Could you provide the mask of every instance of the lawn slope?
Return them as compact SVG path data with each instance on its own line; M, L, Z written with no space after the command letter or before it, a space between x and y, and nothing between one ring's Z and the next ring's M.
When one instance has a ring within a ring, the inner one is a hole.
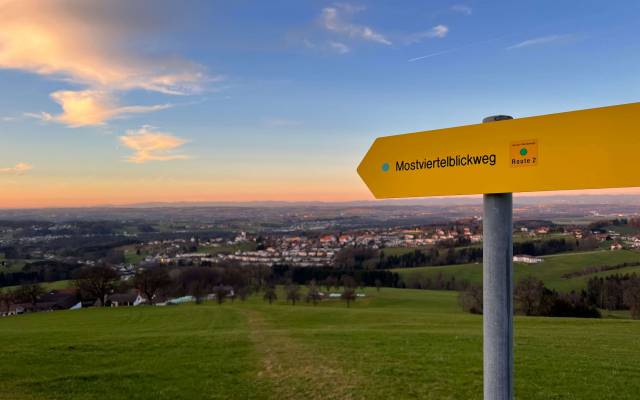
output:
M564 278L564 274L584 270L585 268L626 263L640 262L640 252L627 250L613 251L602 251L564 253L553 255L543 256L544 262L537 264L514 263L515 277L516 281L528 275L536 276L543 281L547 287L562 291L580 290L585 287L588 280L593 276L603 276L618 273L628 273L635 272L640 273L640 266L628 267L622 269L602 272L571 278ZM414 282L427 279L435 279L440 275L445 279L455 276L456 280L465 280L472 283L480 284L482 280L482 263L445 266L409 268L403 269L394 269L393 271L399 273L404 282L409 286Z
M315 307L304 303L292 306L279 301L270 306L256 296L245 303L192 305L160 308L93 309L37 314L0 319L0 340L4 344L0 375L0 399L390 399L480 399L482 395L482 318L459 312L456 293L383 288L379 293L372 288L349 309L341 301L327 301ZM635 399L640 389L640 322L628 320L591 320L517 317L515 321L516 395L517 399Z

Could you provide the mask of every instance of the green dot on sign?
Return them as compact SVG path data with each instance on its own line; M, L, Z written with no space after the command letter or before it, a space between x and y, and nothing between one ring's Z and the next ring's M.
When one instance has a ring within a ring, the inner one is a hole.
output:
M526 156L528 152L526 148L522 148L520 151L520 155L522 156Z

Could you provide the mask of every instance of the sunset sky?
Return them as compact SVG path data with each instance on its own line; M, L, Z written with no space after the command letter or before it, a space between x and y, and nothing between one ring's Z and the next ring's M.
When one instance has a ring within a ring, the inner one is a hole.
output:
M196 1L0 0L0 207L80 206L175 201L319 200L328 201L372 199L355 170L375 136L479 123L485 116L500 113L520 117L640 101L640 1L372 1L350 2L308 1ZM640 193L636 188L614 192Z

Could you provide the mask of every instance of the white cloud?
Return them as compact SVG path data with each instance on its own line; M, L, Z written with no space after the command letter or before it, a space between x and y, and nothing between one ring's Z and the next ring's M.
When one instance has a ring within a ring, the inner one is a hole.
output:
M58 91L51 94L52 99L58 103L63 109L63 113L56 116L48 116L47 120L54 120L68 125L72 127L101 125L107 120L126 114L151 112L165 109L172 106L168 104L145 106L118 106L112 95L108 92L92 90L86 90L84 91Z
M539 45L562 42L566 42L572 39L573 35L569 34L561 35L557 35L552 35L534 38L523 41L508 47L507 46L507 50L517 49L522 48Z
M392 42L383 35L364 25L360 25L352 23L348 20L350 16L363 10L365 8L346 4L337 4L332 7L327 7L322 10L321 20L324 28L330 31L348 36L352 38L361 39L391 46Z
M33 169L32 165L25 163L21 162L14 165L16 166L10 167L0 168L0 174L21 175L22 175L29 171Z
M174 95L200 93L211 80L205 73L202 67L190 61L176 57L154 56L146 55L131 44L154 38L146 30L163 30L162 21L153 21L153 13L149 12L141 19L134 20L127 13L128 2L106 4L97 0L88 0L80 2L49 0L2 1L2 28L0 32L0 68L22 70L84 86L81 90L55 92L52 96L63 108L63 114L47 119L69 124L73 126L98 124L124 113L156 111L158 107L138 107L130 108L117 106L114 99L118 93L136 89ZM83 100L90 115L85 116L71 115L64 105L70 106L73 100ZM101 110L107 105L104 101L107 96L112 105ZM100 92L99 99L94 94ZM92 121L85 124L80 121Z
M144 126L137 130L128 130L125 135L119 137L120 143L134 151L134 154L127 159L127 161L140 164L150 161L162 161L188 159L188 156L177 152L187 141L172 134L159 131L152 127L148 126Z
M460 13L466 15L471 15L473 11L472 8L472 7L466 5L458 4L457 5L453 5L451 8L452 11Z
M339 42L330 41L329 43L329 47L334 51L340 54L344 54L349 52L350 50L348 46L343 43Z
M425 39L441 39L446 37L450 29L445 25L439 24L426 31L419 32L407 35L403 41L407 44L418 43Z
M38 119L44 122L57 122L65 124L71 127L94 126L102 125L108 120L129 114L145 113L158 111L173 107L171 104L164 104L145 106L138 105L134 106L119 106L110 92L91 90L86 90L82 91L58 91L51 94L51 98L60 105L63 110L61 114L55 115L45 112L36 113L28 112L22 114L26 117Z

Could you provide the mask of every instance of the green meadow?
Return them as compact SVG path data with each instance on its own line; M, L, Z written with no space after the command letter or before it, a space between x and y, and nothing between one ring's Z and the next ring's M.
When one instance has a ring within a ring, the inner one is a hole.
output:
M382 288L380 292L370 289L348 309L342 301L326 301L317 306L303 303L292 306L279 301L270 306L259 297L236 303L102 309L98 308L25 315L0 319L0 340L3 348L0 366L0 399L84 399L478 399L482 398L482 320L480 316L461 313L455 292ZM516 399L636 399L640 389L640 321L617 319L590 319L515 317Z
M604 276L619 273L640 273L640 266L632 266L614 270L594 273L571 278L562 277L566 274L584 270L585 268L628 263L640 262L640 252L628 250L611 251L605 250L586 252L572 252L553 255L543 256L544 262L537 264L514 263L515 277L516 281L526 276L531 275L541 279L547 287L564 292L583 289L592 276ZM408 286L413 282L428 279L436 279L440 274L445 280L454 275L456 280L465 280L472 283L482 283L482 263L446 266L394 269Z

